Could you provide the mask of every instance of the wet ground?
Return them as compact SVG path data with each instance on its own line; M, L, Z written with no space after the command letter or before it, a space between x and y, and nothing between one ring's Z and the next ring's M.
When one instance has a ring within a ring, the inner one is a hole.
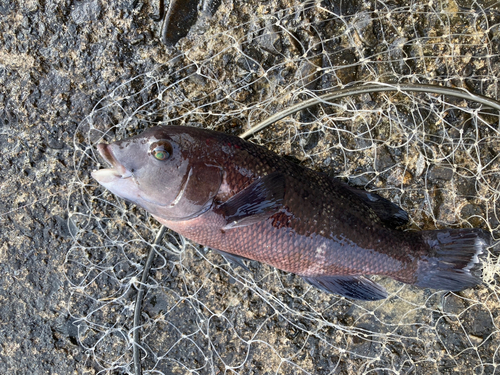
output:
M198 123L235 134L278 109L275 98L302 99L298 87L325 92L337 85L372 77L395 79L431 77L437 83L448 82L491 97L498 97L499 4L491 5L488 12L469 13L467 4L428 8L421 14L437 14L443 9L464 12L452 20L467 26L468 38L446 39L432 45L404 44L421 33L427 36L419 42L443 36L438 27L418 30L402 39L369 20L376 15L377 4L322 2L313 10L284 11L281 27L271 16L288 7L288 1L251 2L223 1L215 17L200 18L188 36L175 47L165 47L160 40L160 24L153 22L149 14L158 12L158 4L132 1L30 1L0 4L0 374L96 374L104 368L112 375L130 371L130 345L121 334L129 329L134 292L131 275L137 275L158 226L149 216L108 196L96 203L89 197L102 194L87 176L98 164L91 147L112 124L123 123L104 136L107 141L170 118L182 124ZM235 373L338 373L399 371L403 373L495 373L498 362L498 302L496 284L445 297L386 281L393 298L380 304L358 304L313 291L295 277L252 263L250 276L226 265L216 254L187 246L180 256L166 252L167 268L158 259L154 276L160 287L149 291L144 305L146 357L143 367L166 373L220 373L232 367ZM412 228L432 228L440 225L477 226L498 231L498 123L493 114L478 126L460 111L447 110L444 123L466 122L465 131L450 134L427 109L428 104L416 103L399 122L411 122L413 109L422 107L436 125L421 137L431 145L426 151L402 147L410 133L387 132L387 125L371 132L351 110L370 111L386 97L363 97L352 107L326 113L358 122L355 128L338 121L328 129L317 126L313 132L302 127L292 135L285 124L263 132L255 140L325 173L355 176L352 183L381 191L413 214ZM460 153L444 140L459 138L466 132L481 150ZM302 113L293 121L307 123L325 115L317 109ZM358 15L351 35L335 15ZM409 14L397 11L386 18L399 23L393 30L403 29ZM373 138L393 141L378 148L376 159L367 151ZM376 74L360 57L376 60ZM479 174L474 160L481 160L485 169ZM256 25L255 13L269 20ZM362 51L347 47L348 43L363 45ZM389 56L388 62L378 63L377 56ZM418 56L433 56L433 65ZM331 66L343 67L322 75ZM114 303L103 307L102 302L114 299ZM449 44L463 43L448 51ZM463 103L448 101L462 109ZM109 331L119 326L115 337ZM168 88L160 100L157 94Z

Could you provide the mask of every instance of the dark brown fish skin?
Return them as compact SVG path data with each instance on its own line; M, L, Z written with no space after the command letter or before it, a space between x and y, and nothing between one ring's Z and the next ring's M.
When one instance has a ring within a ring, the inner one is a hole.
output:
M394 229L361 197L365 192L356 193L354 189L341 181L298 165L262 147L233 136L200 128L168 126L149 129L134 139L156 139L189 138L189 142L178 148L183 160L191 160L199 165L204 163L215 172L214 165L219 172L214 174L212 180L220 179L220 184L216 194L205 201L204 181L197 181L197 193L193 193L190 202L199 202L199 213L191 215L189 219L173 218L150 207L145 207L165 226L196 242L237 256L259 261L307 278L339 276L385 275L405 283L428 287L457 290L478 284L481 280L469 272L477 268L477 256L484 252L489 236L479 229L407 232ZM250 225L226 229L228 221L219 208L240 192L245 191L252 183L277 172L284 180L284 194L281 208L265 218ZM457 241L459 249L452 252L453 264L445 259L444 266L440 266L441 243L446 245ZM458 269L458 276L452 274L450 284L434 285L441 279L438 273L450 266L454 272ZM343 293L354 298L367 299L366 295L359 296ZM456 284L454 279L463 275L464 279ZM438 232L442 241L435 240ZM115 142L121 148L122 142ZM384 298L379 296L372 299Z
M214 145L214 159L218 161L225 173L222 185L227 187L229 193L223 192L215 197L215 203L222 203L257 179L278 170L286 177L286 186L294 186L285 192L285 209L263 221L250 226L225 231L220 229L226 225L226 219L212 209L189 221L172 221L157 216L161 223L195 242L247 258L269 264L277 268L303 276L326 275L362 275L375 274L391 276L407 283L415 282L416 260L424 250L412 234L392 230L385 227L377 216L356 197L343 188L343 184L324 175L299 166L263 148L233 137L221 136L219 141L223 146Z

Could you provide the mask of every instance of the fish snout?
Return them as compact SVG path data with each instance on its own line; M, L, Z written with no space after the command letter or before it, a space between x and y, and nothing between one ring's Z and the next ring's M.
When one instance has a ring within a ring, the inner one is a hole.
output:
M118 178L127 178L132 177L132 173L125 168L115 157L112 150L111 145L101 143L97 145L97 149L102 158L113 168L109 168L96 170L91 173L92 177L100 183L104 183L109 182Z

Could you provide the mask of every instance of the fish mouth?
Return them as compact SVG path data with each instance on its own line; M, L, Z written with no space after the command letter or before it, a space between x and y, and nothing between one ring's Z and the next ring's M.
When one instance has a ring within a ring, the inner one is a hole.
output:
M91 173L92 177L102 184L105 183L109 183L121 179L128 178L132 177L132 173L125 168L115 157L110 147L110 145L101 143L97 145L97 149L99 153L102 157L112 168L107 168L103 169L95 170Z

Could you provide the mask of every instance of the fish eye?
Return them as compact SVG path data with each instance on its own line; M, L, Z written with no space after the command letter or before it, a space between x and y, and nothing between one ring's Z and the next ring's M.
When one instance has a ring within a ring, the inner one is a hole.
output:
M150 154L151 154L158 160L162 161L166 160L171 156L172 152L172 147L170 143L166 141L160 141L158 142L154 142L150 147Z

